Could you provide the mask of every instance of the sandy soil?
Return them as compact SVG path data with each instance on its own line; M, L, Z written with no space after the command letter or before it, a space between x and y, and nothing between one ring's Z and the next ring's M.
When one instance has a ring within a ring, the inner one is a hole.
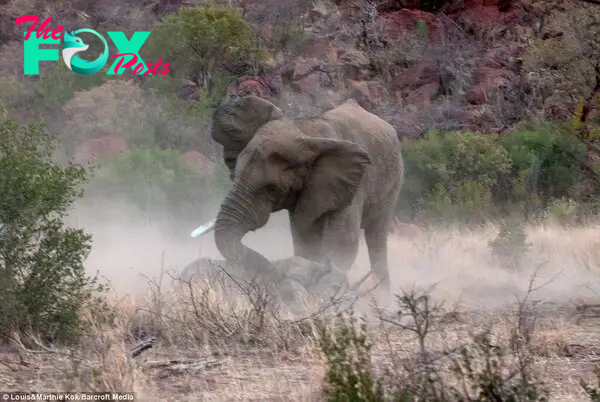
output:
M280 347L239 343L214 342L205 326L189 322L191 317L173 302L153 300L150 281L166 269L176 272L198 256L220 258L211 235L193 241L186 236L200 221L182 225L179 235L167 234L145 224L138 214L119 205L93 211L80 209L74 213L72 223L85 228L94 235L94 248L87 262L90 272L98 271L111 282L113 303L119 311L117 328L109 331L101 328L76 352L35 353L20 349L20 355L11 350L0 353L0 383L10 390L80 390L84 389L136 391L141 400L212 400L216 401L249 400L318 400L325 368L316 343L316 334L309 331L303 340L284 350ZM544 285L530 296L542 306L536 326L536 370L547 383L552 392L552 401L586 401L579 383L580 379L592 379L597 345L600 337L594 312L582 319L581 303L592 303L597 299L598 269L600 262L600 225L567 229L557 226L531 227L526 230L532 248L519 271L505 269L495 258L488 244L498 234L498 228L490 225L476 230L442 229L427 231L421 239L410 239L394 236L388 241L394 291L436 285L431 296L452 305L460 305L460 321L446 328L444 337L434 341L448 344L464 338L471 331L491 322L508 334L506 304L525 294L532 274L536 272L536 284ZM172 321L153 322L159 339L154 348L145 352L138 360L195 359L204 367L180 372L174 364L166 368L151 368L124 358L132 342L129 336L141 310L155 308L157 303L167 303L169 311L161 314ZM283 258L291 255L292 247L285 214L275 214L265 228L246 236L245 243L270 258ZM376 365L388 364L391 351L397 356L410 354L414 346L399 338L390 343L375 326L372 333L375 344L373 359ZM367 271L368 259L364 240L353 276L358 277ZM485 318L469 315L478 310Z

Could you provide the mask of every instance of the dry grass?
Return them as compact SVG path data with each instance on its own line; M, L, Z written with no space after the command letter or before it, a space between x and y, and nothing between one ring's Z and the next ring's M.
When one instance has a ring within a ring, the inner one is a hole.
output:
M79 347L68 349L13 345L0 354L0 382L8 390L135 391L139 400L318 400L325 370L314 323L265 307L261 311L241 296L231 297L200 283L191 288L165 277L145 281L148 289L139 296L111 294L109 303L115 315L114 327L103 323L97 311L90 311L86 317L92 328ZM413 242L408 239L393 238L389 241L394 283L397 291L436 284L431 296L459 308L451 320L439 325L427 340L431 351L448 350L458 345L476 331L490 327L497 342L509 339L514 328L515 296L524 296L533 273L542 287L529 295L537 308L531 348L535 361L534 368L550 389L554 401L582 401L587 399L579 384L580 379L593 380L592 370L598 359L600 335L594 307L584 307L598 300L595 290L600 262L600 226L565 228L554 226L527 228L527 235L532 247L520 270L507 270L496 261L488 245L499 230L492 225L477 230L443 229L425 232L423 237ZM357 309L372 317L373 360L378 369L390 368L414 355L419 346L406 332L395 330L393 325L382 325L374 312L363 305ZM135 358L130 358L130 350L137 340L152 335L158 339L153 347ZM365 267L366 254L362 249L357 265ZM358 268L353 275L359 276L363 273Z

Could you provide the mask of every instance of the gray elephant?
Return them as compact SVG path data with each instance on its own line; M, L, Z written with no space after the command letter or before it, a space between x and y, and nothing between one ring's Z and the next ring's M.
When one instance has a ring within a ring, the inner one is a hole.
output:
M404 167L400 151L400 142L394 128L384 120L362 108L356 101L350 100L318 117L297 123L286 117L280 109L270 102L251 95L223 102L216 109L213 116L212 135L214 140L223 146L223 157L233 182L233 187L221 205L215 224L215 239L218 249L227 260L241 265L255 273L275 272L273 265L262 255L242 244L241 240L246 233L264 227L271 213L284 209L288 210L295 255L317 262L330 264L348 273L358 254L360 230L364 229L372 271L386 290L390 290L387 254L387 237L397 199L403 183Z

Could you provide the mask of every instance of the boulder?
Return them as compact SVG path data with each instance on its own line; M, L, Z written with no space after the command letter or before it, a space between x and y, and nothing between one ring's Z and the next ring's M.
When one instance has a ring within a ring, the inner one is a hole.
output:
M440 85L437 83L430 83L421 86L411 91L407 92L404 98L405 103L409 105L414 105L422 109L426 108L431 104L431 100L435 98L439 90Z
M468 90L465 95L467 100L470 104L476 105L480 105L488 103L487 92L485 86L479 84Z
M440 84L440 75L436 66L423 62L417 62L408 67L400 70L394 75L391 85L394 90L398 89L402 90L407 89L414 89L427 84L435 83Z
M371 62L368 56L364 52L354 49L344 49L339 52L339 60L342 67L342 74L347 78L355 80L363 80L368 79L372 76L371 67Z
M365 109L371 109L384 104L389 96L385 87L378 81L357 81L349 79L347 82L347 86L350 91L350 97L354 99Z
M311 36L300 45L299 52L299 56L306 59L317 59L321 63L333 64L338 62L338 51L339 47L336 46L328 36Z
M435 14L419 10L404 8L403 9L379 15L376 20L376 23L384 35L391 41L397 41L405 39L407 36L416 34L418 25L422 20L427 26L428 40L435 41L443 32L443 26Z
M485 66L476 70L475 75L476 85L465 94L467 100L470 104L479 105L488 103L489 97L495 89L506 88L517 79L517 75L513 72L504 68L494 68Z
M294 62L290 86L293 90L299 93L307 94L313 97L317 97L322 92L324 87L331 87L333 83L328 75L325 71L326 69L320 61L316 59L304 59L300 58Z

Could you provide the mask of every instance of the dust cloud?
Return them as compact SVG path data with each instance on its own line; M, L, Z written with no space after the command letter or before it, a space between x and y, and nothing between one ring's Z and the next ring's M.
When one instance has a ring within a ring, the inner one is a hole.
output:
M408 239L390 235L388 242L389 265L394 293L413 287L424 288L435 285L432 294L450 302L455 301L477 308L496 307L525 294L532 276L537 274L533 287L543 286L531 295L533 299L560 302L567 302L575 297L592 297L597 283L596 268L600 262L600 227L583 227L567 229L559 227L528 228L528 240L532 246L520 270L511 270L504 267L495 259L488 244L498 234L498 229L490 225L477 230L440 229L427 231L422 239ZM132 207L116 201L108 201L92 206L78 205L71 215L69 222L72 226L81 227L93 236L92 251L85 264L90 274L98 271L118 294L136 293L149 287L148 278L157 280L162 269L173 274L179 273L188 264L199 257L222 258L215 245L212 233L196 239L189 238L189 233L202 222L191 217L185 224L171 225L169 230L158 224L150 224L141 212ZM244 243L271 259L289 258L293 253L292 243L286 211L273 214L265 227L246 235ZM367 250L363 237L355 267L350 274L350 279L357 279L369 271L369 263Z

